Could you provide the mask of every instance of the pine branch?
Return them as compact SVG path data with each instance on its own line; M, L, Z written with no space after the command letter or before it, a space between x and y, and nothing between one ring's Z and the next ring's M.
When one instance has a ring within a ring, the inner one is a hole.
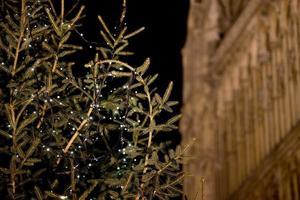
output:
M144 86L146 95L147 97L149 112L148 117L149 115L149 123L151 127L153 123L153 116L154 118L152 111L153 113L153 108L151 102L151 95L149 91L149 89L147 85L142 78L143 77L140 77L141 81ZM147 151L145 158L144 164L144 168L142 174L142 178L145 175L148 169L149 156L150 156L149 150L151 146L152 143L153 133L152 129L151 129L148 134L149 134L148 136ZM141 188L143 191L144 187L144 183L141 184Z
M70 161L70 167L71 173L70 178L72 194L72 200L77 200L76 190L76 186L75 173L74 159L72 158L68 161Z
M12 141L13 145L12 146L12 150L11 150L13 155L12 155L10 163L10 179L11 183L10 184L12 187L11 193L10 194L12 199L15 200L16 192L16 150L17 146L16 141L16 124L14 108L11 104L9 106L8 104L7 115L8 113L10 120L11 118L10 122L12 126L13 130L12 137Z
M99 65L107 63L111 64L113 63L118 64L129 69L131 71L135 71L135 69L128 64L119 60L107 59L109 60L105 60L97 62L96 64Z
M187 151L193 144L194 142L195 144L196 139L194 138L192 142L192 143L186 145L182 152L174 158L165 164L164 167L163 167L156 173L159 174L160 174L170 166L173 162L173 161L177 161L178 159L182 158Z
M60 28L62 32L64 22L64 18L65 6L65 1L63 0L61 0L61 16L60 14L61 21Z
M63 152L66 154L71 146L74 142L78 136L80 132L81 129L85 126L88 121L88 119L90 116L93 110L93 106L91 105L89 110L88 111L86 117L87 115L87 118L83 120L79 126L76 131L71 138L64 149ZM57 161L57 164L59 164L61 160L61 159L60 157Z
M46 114L47 104L44 104L42 108L42 114L40 115L40 119L36 127L38 130L40 128L44 120L45 112Z
M18 64L19 56L20 52L20 48L24 37L25 26L26 22L26 0L22 0L21 3L21 15L20 28L20 32L18 40L17 48L16 49L14 61L12 69L12 76L15 76L17 64Z
M182 181L179 165L182 154L181 150L169 151L163 159L158 154L166 152L166 145L154 140L155 135L162 131L168 131L176 128L175 124L181 116L169 117L164 123L156 124L158 117L163 110L170 112L176 103L168 101L172 87L171 82L161 98L150 85L158 76L145 75L150 63L149 58L139 67L132 66L123 60L123 56L134 54L127 51L129 39L144 30L144 27L128 33L126 25L127 0L122 0L122 10L116 30L110 31L102 18L98 17L103 27L101 33L105 44L83 40L89 44L94 44L103 56L97 56L85 66L90 71L80 78L72 70L73 63L64 57L82 48L68 41L72 33L80 34L76 28L83 12L83 5L77 12L71 13L75 9L76 4L69 11L65 9L65 0L55 2L51 0L23 0L22 9L17 8L14 0L10 0L8 15L23 9L20 16L16 15L2 24L4 36L0 36L0 59L9 59L0 69L9 73L7 99L2 102L6 115L0 131L0 136L9 142L0 150L11 157L9 169L1 165L0 170L9 179L1 181L9 184L9 189L0 187L0 191L8 191L10 199L16 199L19 195L25 198L34 196L38 199L48 198L82 200L93 196L132 199L150 199L156 198L167 199L181 192L177 187ZM60 13L56 13L55 7L60 5ZM43 185L37 184L43 179ZM79 136L85 136L84 141ZM65 178L70 181L60 181ZM51 170L51 176L47 175ZM34 165L39 162L43 164Z

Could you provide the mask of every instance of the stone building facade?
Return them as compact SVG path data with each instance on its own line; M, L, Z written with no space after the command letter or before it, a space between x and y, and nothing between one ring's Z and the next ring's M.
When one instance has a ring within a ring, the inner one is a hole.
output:
M184 57L184 95L183 118L181 122L181 128L184 144L190 143L193 138L197 139L188 152L187 163L183 168L188 175L185 181L185 191L190 199L194 199L195 195L204 189L204 195L197 195L197 199L214 200L230 199L269 200L296 200L300 199L300 81L300 0L191 0L188 27L187 41L183 51Z

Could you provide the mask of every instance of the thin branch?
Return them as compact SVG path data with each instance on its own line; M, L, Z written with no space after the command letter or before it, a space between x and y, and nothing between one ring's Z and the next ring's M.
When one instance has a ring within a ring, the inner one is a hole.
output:
M64 150L62 151L66 154L71 146L74 142L77 137L78 137L79 133L81 130L85 125L88 121L88 119L91 114L93 110L93 106L90 106L90 110L89 108L87 115L87 119L84 119L81 123L79 127L78 127L76 131L72 137L69 141ZM57 164L59 164L61 160L60 157L57 161Z
M120 64L122 66L127 68L132 71L135 71L135 69L128 64L124 62L118 60L108 59L110 60L105 60L97 62L96 64L100 65L103 64L107 63L111 64L113 63Z
M152 142L153 133L152 128L150 132L149 130L149 133L147 147L147 152L145 158L143 173L141 174L145 175L145 172L146 174L148 168L149 156L150 156L149 151L148 151L151 146ZM153 110L151 102L151 96L148 88L145 92L146 92L148 102L149 110L149 114L150 126L153 122ZM148 87L146 83L143 80L143 84L146 88ZM144 187L144 183L142 183L141 186L142 190Z
M58 57L56 54L55 57L54 62L52 68L52 72L55 72L57 67L58 61ZM59 49L58 50L59 52Z
M120 27L122 28L124 25L124 21L126 17L127 7L127 0L123 0L122 8L123 6L123 8L120 19Z
M52 2L52 0L48 0L48 4L49 3L53 13L54 13L55 16L57 16L55 8Z
M47 104L44 104L42 108L42 112L41 117L36 127L38 130L40 128L44 119L45 114L47 106Z
M133 177L133 172L131 172L127 180L125 185L124 186L122 190L122 193L124 193L127 189L129 185L130 184Z
M20 34L18 40L18 42L16 50L15 57L12 69L12 76L15 76L17 64L19 59L20 48L23 40L25 28L26 18L26 0L22 0L21 14L20 29Z
M65 4L65 1L63 0L61 0L61 17L60 15L61 21L61 32L62 30L62 29L64 21L64 14L65 6L64 8Z
M70 163L71 167L70 165L71 173L70 177L71 181L70 179L71 184L72 194L72 200L76 200L77 199L76 192L76 186L75 171L74 162L73 158L70 159Z
M20 119L20 118L27 107L33 100L33 98L31 98L28 100L27 101L18 113L16 120L15 124L16 122L16 127L18 123Z
M65 16L67 16L73 12L75 8L77 8L80 2L80 0L76 0L75 4L74 2L72 8L70 9L69 10L66 14Z
M186 145L182 152L173 159L173 160L177 160L181 158L184 154L196 140L195 137L192 142L192 143ZM165 170L172 164L172 160L170 161L161 169L156 173L160 174Z
M12 142L13 142L12 148L12 152L13 154L10 163L10 170L11 174L10 178L12 189L11 194L11 198L14 200L16 195L16 148L16 122L16 118L13 104L9 104L13 126ZM20 34L15 55L14 63L12 69L12 76L14 76L15 75L20 51L21 44L23 40L24 30L25 30L26 14L26 0L22 0L21 5L21 13L20 30ZM10 93L12 93L12 89L10 89Z

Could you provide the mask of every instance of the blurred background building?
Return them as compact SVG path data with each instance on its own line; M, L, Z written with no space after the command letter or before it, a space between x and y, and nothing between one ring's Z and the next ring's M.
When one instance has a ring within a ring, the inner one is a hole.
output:
M189 13L187 39L183 52L184 76L183 119L180 123L184 145L188 143L194 138L198 139L189 152L192 157L184 168L185 172L192 175L187 177L185 181L185 191L190 199L194 199L195 193L200 192L197 199L202 199L201 191L203 179L205 180L204 191L204 200L236 199L243 200L299 200L300 193L300 83L300 0L191 0Z

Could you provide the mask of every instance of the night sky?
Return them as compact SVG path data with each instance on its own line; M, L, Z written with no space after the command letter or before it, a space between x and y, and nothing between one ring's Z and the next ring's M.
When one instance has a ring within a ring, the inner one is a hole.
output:
M180 104L175 112L179 113L182 102L182 80L183 72L181 51L185 41L186 35L187 17L189 4L188 0L128 0L126 23L131 32L143 26L147 29L143 32L131 39L130 48L137 54L133 56L130 64L138 66L142 64L145 58L150 57L151 61L150 74L159 73L159 78L155 84L159 89L160 93L163 93L169 82L174 80L174 89L170 100L178 100ZM96 16L101 15L111 29L118 25L122 4L122 0L108 0L104 1L96 0L81 1L86 7L85 11L86 17L82 20L83 26L79 29L84 35L87 40L96 42L101 41L101 37L99 33L101 26ZM80 56L77 57L79 63L84 63L93 58L95 51L89 48L89 44L82 43L85 47L85 51L80 52ZM167 140L172 140L176 143L180 142L180 137L179 133L165 135Z

